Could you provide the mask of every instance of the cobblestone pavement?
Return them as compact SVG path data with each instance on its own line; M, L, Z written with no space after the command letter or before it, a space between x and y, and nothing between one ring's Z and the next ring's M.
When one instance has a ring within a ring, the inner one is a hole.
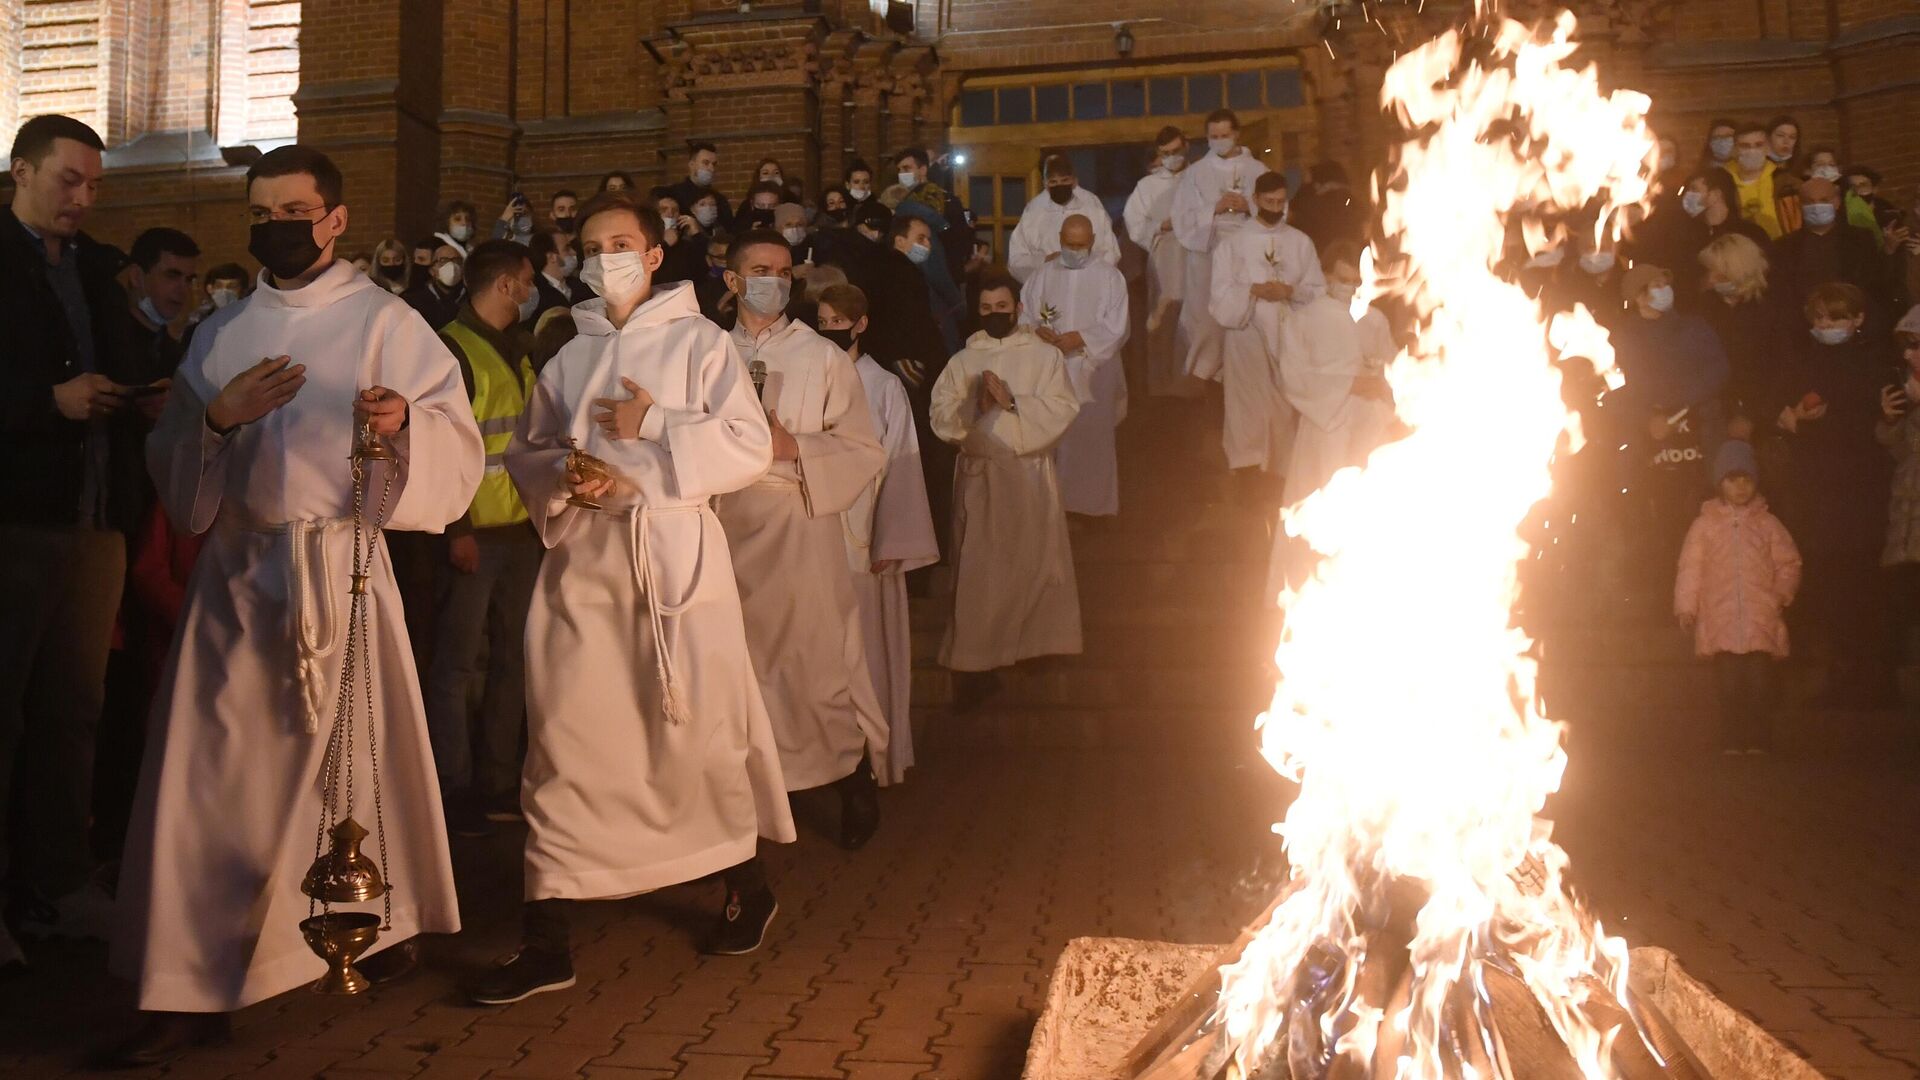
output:
M457 939L432 941L425 972L358 999L288 994L242 1013L234 1045L189 1057L158 1076L689 1079L750 1077L992 1080L1017 1076L1054 955L1075 935L1118 935L1200 942L1226 941L1259 905L1274 862L1264 824L1278 813L1279 787L1260 763L1221 751L1013 750L935 743L908 785L885 792L886 825L868 851L845 854L827 842L836 807L806 795L800 805L811 825L800 843L769 854L783 910L767 948L751 958L700 958L691 939L718 901L718 886L703 883L594 907L578 931L579 986L492 1011L465 1006L454 991L459 977L514 945L518 830L458 848L468 930ZM1554 811L1577 873L1607 923L1636 943L1664 944L1723 995L1839 1079L1880 1080L1920 1077L1920 870L1912 821L1920 792L1911 763L1866 754L1855 760L1672 758L1651 762L1591 755L1578 760ZM0 1076L66 1075L132 1020L125 990L108 990L97 947L37 946L34 975L0 984Z

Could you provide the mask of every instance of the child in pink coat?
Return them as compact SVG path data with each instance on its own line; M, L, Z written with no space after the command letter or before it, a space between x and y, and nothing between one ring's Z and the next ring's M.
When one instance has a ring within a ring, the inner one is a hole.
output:
M1707 501L1685 537L1675 588L1675 611L1682 626L1694 632L1696 653L1713 661L1720 708L1720 745L1724 754L1762 754L1771 746L1775 663L1788 655L1788 638L1782 612L1792 601L1800 582L1801 558L1788 532L1757 493L1757 468L1753 448L1743 441L1728 441L1716 453L1713 472L1721 494Z

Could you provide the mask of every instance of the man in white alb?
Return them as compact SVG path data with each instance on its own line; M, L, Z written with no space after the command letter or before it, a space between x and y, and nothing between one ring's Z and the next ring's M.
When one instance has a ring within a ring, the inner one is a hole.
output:
M1189 343L1184 374L1208 381L1220 381L1224 364L1221 327L1206 301L1212 294L1213 252L1228 237L1251 221L1253 188L1257 178L1269 170L1240 144L1238 116L1227 108L1211 112L1206 121L1208 152L1181 172L1172 203L1173 233L1187 253L1185 295L1191 299L1182 306L1181 321Z
M1069 215L1086 217L1094 229L1093 259L1108 265L1117 265L1121 255L1108 212L1097 195L1078 186L1072 162L1062 154L1047 158L1044 168L1045 197L1029 201L1008 243L1007 268L1022 282L1029 280L1042 265L1058 257L1060 225Z
M1184 335L1176 327L1171 335L1159 333L1170 315L1176 315L1185 296L1186 252L1174 234L1171 215L1174 192L1187 165L1188 141L1178 127L1166 126L1156 136L1154 164L1148 174L1139 181L1123 209L1123 222L1132 241L1147 253L1147 330L1149 335L1146 370L1147 391L1154 396L1172 393L1179 384L1186 357Z

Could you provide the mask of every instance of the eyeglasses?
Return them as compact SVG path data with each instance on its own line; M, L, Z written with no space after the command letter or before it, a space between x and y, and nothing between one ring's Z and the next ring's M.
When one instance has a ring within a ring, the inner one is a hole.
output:
M333 209L323 205L304 208L297 207L280 210L271 210L261 207L248 207L247 214L250 224L259 224L271 221L282 221L299 220L318 221L317 213L322 218Z

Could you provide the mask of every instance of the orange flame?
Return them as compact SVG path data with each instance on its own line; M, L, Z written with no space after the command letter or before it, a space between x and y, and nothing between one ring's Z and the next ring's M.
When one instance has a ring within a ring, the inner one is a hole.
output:
M1538 303L1497 274L1510 220L1537 208L1565 213L1597 202L1603 230L1629 205L1646 203L1655 150L1641 93L1600 91L1596 70L1568 68L1575 22L1568 13L1538 32L1510 20L1483 19L1471 37L1455 30L1402 57L1387 74L1382 96L1412 134L1383 193L1384 230L1398 245L1394 280L1369 279L1364 295L1390 291L1413 307L1421 333L1388 370L1400 417L1412 431L1288 511L1288 528L1326 558L1287 602L1275 701L1260 722L1265 758L1301 787L1279 831L1298 887L1238 964L1225 968L1219 1016L1246 1076L1284 1039L1295 974L1317 942L1358 956L1382 881L1417 881L1426 898L1413 927L1411 1001L1390 1016L1356 995L1350 969L1320 1027L1337 1057L1364 1062L1385 1045L1400 1077L1448 1076L1443 1026L1446 1004L1496 954L1522 977L1588 1077L1612 1076L1607 1050L1618 1030L1597 1030L1580 1010L1595 977L1626 1000L1626 948L1573 902L1561 878L1567 859L1538 813L1563 776L1562 730L1539 710L1529 640L1512 622L1518 567L1529 551L1516 529L1550 487L1549 463L1563 434L1580 435L1562 400L1554 355L1583 355L1617 381L1607 337L1582 308L1549 324ZM1523 232L1537 249L1546 233L1529 215Z

